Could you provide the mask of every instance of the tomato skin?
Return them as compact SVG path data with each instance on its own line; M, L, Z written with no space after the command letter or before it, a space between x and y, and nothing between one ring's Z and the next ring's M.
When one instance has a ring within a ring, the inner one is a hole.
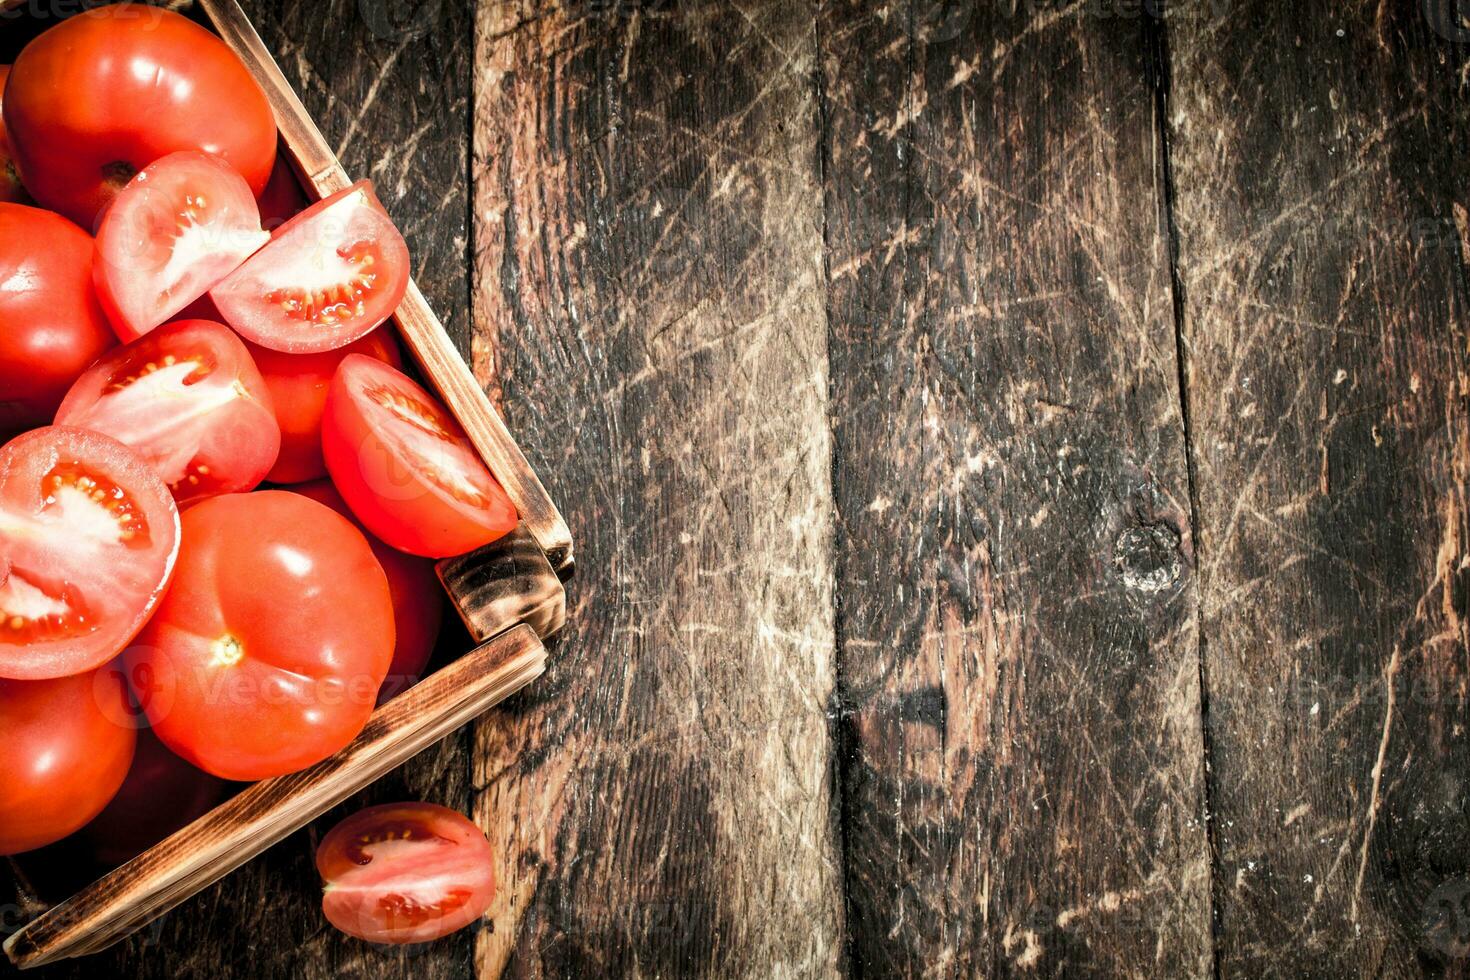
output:
M4 121L27 188L37 201L91 230L119 188L138 171L171 152L198 149L221 156L239 171L257 196L265 189L276 156L277 132L273 113L263 90L225 42L180 14L142 5L120 4L85 11L60 22L26 45L14 63L3 107Z
M519 523L516 509L484 464L458 422L440 402L401 372L359 354L343 359L329 391L323 422L323 453L334 484L362 524L390 546L413 554L437 558L464 554L504 536Z
M107 865L121 865L212 809L225 795L225 783L192 766L169 751L147 727L137 731L137 744L132 763L120 788L103 810L80 831L80 837L96 860ZM122 684L122 671L115 675Z
M272 483L291 484L320 479L328 473L322 454L322 419L330 383L340 362L349 354L359 353L397 367L403 364L391 330L382 327L342 348L315 354L285 354L245 341L269 389L281 434L280 453L267 478Z
M57 412L57 423L105 433L132 447L155 468L180 505L208 496L254 489L275 463L281 439L267 386L245 346L226 326L203 320L175 321L103 356L76 381Z
M130 710L121 680L104 674L84 673L72 676L40 681L0 680L0 732L4 732L5 750L0 756L0 855L16 854L53 843L79 829L100 812L121 786L133 758L136 733L127 720Z
M115 656L142 627L168 585L179 550L179 513L165 485L139 455L110 437L82 429L54 426L33 430L0 447L0 677L25 680L49 679L93 670Z
M0 202L0 287L0 436L49 423L68 388L89 364L117 343L93 289L91 269L94 246L90 235L57 214L18 204Z
M291 165L285 156L278 153L270 178L258 201L262 226L265 230L273 232L291 218L307 208L309 203L296 177Z
M326 918L343 933L371 942L401 944L426 942L446 936L478 920L488 909L496 893L493 849L482 831L464 816L440 805L416 802L369 807L345 819L324 837L316 852L316 866L325 883L323 909Z
M324 759L348 744L365 725L393 656L394 630L391 597L385 576L360 530L318 502L282 490L218 496L190 506L182 516L183 541L173 585L145 630L125 654L127 677L155 732L168 748L200 769L226 780L252 781L297 771Z
M380 702L390 698L418 681L431 656L442 625L445 595L432 561L393 549L362 529L387 578L392 597L396 635L394 657L379 697ZM295 486L292 490L326 505L356 524L357 520L330 481L322 480Z
M7 138L3 123L3 95L11 66L7 65L0 65L0 202L29 203L31 199L25 190Z
M245 181L223 158L197 151L178 151L150 163L117 194L98 226L93 276L98 297L119 338L127 342L149 332L207 294L209 290L270 238L260 226L258 207Z
M269 242L209 292L226 321L243 337L259 345L286 353L317 353L340 348L374 330L394 312L405 293L411 272L407 245L378 200L370 181L362 180L322 200L275 229Z

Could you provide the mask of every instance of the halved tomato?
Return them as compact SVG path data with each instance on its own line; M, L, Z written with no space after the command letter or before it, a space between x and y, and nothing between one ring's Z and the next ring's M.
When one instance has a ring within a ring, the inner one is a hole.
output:
M316 865L324 881L323 911L328 920L344 933L370 942L402 944L432 941L471 924L486 912L496 893L493 850L483 831L459 813L435 804L413 802L373 806L348 817L327 834L316 851Z
M255 199L246 181L222 158L198 151L180 151L164 157L141 170L110 204L99 225L94 273L98 294L120 338L127 342L145 334L194 302L270 239L262 227Z
M269 482L290 484L319 479L327 473L322 454L321 424L329 386L339 364L348 354L359 353L400 368L402 363L398 346L387 327L378 329L342 348L314 354L286 354L246 342L269 390L281 433L281 449L275 465L267 476Z
M384 323L401 301L411 274L407 245L380 204L369 181L360 181L310 207L277 229L269 243L211 291L212 299L231 326L251 342L285 353L312 353L340 348Z
M25 190L7 138L3 121L0 119L0 202L10 202L23 203L31 200ZM3 95L11 66L7 65L0 65L0 106L3 106Z
M344 358L329 390L323 422L323 455L334 483L354 513L371 532L394 548L427 557L444 557L466 553L503 536L517 526L518 512L479 456L458 422L439 401L402 373L377 360L356 354Z
M101 358L78 379L59 407L56 423L89 429L112 436L133 448L154 467L180 504L212 495L254 489L275 463L281 440L266 384L242 341L223 325L203 320L171 322Z
M144 460L125 445L105 435L75 428L55 426L31 431L0 447L0 677L19 679L55 678L94 669L118 653L144 624L168 584L179 549L179 515L165 485Z

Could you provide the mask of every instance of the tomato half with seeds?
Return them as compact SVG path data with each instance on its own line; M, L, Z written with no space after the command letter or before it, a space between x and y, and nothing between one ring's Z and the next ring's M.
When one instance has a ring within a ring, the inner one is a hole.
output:
M168 155L144 168L115 198L98 228L94 277L100 299L119 337L127 342L146 333L195 302L270 238L262 228L256 201L244 179L221 158L196 151L184 151Z
M264 190L276 154L277 133L273 112L262 88L223 40L180 14L141 4L118 4L85 11L61 21L30 42L15 60L3 108L5 123L29 191L39 202L91 230L105 206L136 172L178 150L200 150L222 157L241 173L254 194Z
M435 804L415 802L373 806L348 817L327 834L316 851L316 864L324 883L323 911L327 919L343 933L371 942L399 944L426 942L448 935L476 921L488 910L496 891L493 849L482 831L462 814Z
M393 549L364 530L365 535L387 578L392 597L396 635L394 657L379 697L380 702L389 699L417 682L430 658L442 625L445 595L431 560ZM330 481L320 480L295 486L291 489L323 504L357 524L357 520Z
M378 329L342 348L314 354L286 354L248 343L251 354L269 389L281 435L280 453L267 478L271 483L291 484L320 479L327 473L322 454L322 419L329 386L339 364L349 354L363 354L399 368L402 363L398 347L389 328Z
M0 202L9 202L24 203L31 200L25 190L7 138L3 122L0 120ZM3 96L11 66L7 65L0 65L0 113L3 113Z
M19 679L53 678L95 669L119 652L144 624L168 584L179 548L179 516L168 490L149 465L131 449L106 435L55 425L29 432L0 447L0 677Z
M227 780L253 781L301 770L343 748L359 733L369 717L392 659L395 631L388 581L361 532L350 522L318 502L290 492L267 491L217 496L190 506L182 515L182 546L173 583L149 624L124 654L128 680L155 733L169 749L200 769Z
M382 207L369 181L359 181L289 220L274 232L269 243L211 291L211 298L231 326L253 343L285 353L315 353L339 348L371 332L392 314L404 295L410 275L409 253L403 238Z
M59 407L56 423L103 432L130 446L154 467L180 504L214 495L253 489L275 463L281 438L266 385L243 342L222 324L196 320L169 323L103 357L80 377Z
M342 361L329 391L323 422L323 452L332 480L362 524L390 546L413 554L438 558L466 553L503 536L517 526L518 513L498 482L493 478L458 422L441 403L400 371L368 357L352 354Z
M0 203L0 440L8 434L50 423L64 394L85 368L117 341L97 299L92 280L93 241L90 235L63 217L41 209L18 204Z
M14 854L45 846L73 833L94 818L121 787L133 758L136 733L130 722L126 690L120 678L84 673L66 677L32 681L0 680L0 730L4 735L4 752L0 754L0 855Z

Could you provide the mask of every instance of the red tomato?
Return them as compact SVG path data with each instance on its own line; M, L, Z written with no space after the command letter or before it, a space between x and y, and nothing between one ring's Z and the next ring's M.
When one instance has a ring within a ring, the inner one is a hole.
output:
M476 921L488 910L496 889L492 847L481 830L461 814L441 806L417 802L373 806L349 817L327 834L316 851L316 865L325 883L323 909L326 918L343 933L372 942L402 944L425 942L440 938Z
M344 359L330 387L323 422L323 454L335 485L358 518L373 533L394 548L429 557L445 557L465 553L506 535L519 522L516 510L457 422L444 406L401 372L370 358L352 354Z
M121 786L134 754L135 730L127 721L130 712L125 687L118 678L102 674L84 673L58 679L30 681L0 680L0 732L4 732L4 752L0 754L0 855L10 855L44 846L70 835L98 814Z
M395 634L387 579L362 534L351 523L320 504L290 492L262 491L216 497L191 506L183 515L183 543L174 582L151 622L126 653L128 678L158 737L173 751L201 769L227 780L253 781L300 770L333 754L351 741L366 723L392 658Z
M11 202L24 203L30 200L21 180L18 168L15 164L3 124L3 117L0 117L0 202ZM10 65L0 65L0 112L3 112L3 95L10 69Z
M91 272L93 239L74 224L52 213L23 205L0 203L0 436L49 423L68 388L82 371L116 341L93 290Z
M387 700L418 681L431 655L442 624L444 601L444 592L431 561L396 550L367 534L367 539L387 578L392 597L396 636L394 656L379 701ZM320 502L356 523L356 519L331 483L323 480L296 486L293 490Z
M148 165L116 197L99 225L94 276L98 294L119 337L126 341L138 338L196 301L270 238L262 228L256 202L244 180L221 158L194 151L180 151Z
M281 449L276 464L266 478L272 483L296 483L318 479L327 475L322 453L321 423L329 385L341 360L351 353L363 354L399 368L402 364L397 345L390 330L382 327L340 349L314 354L285 354L246 342L270 392L281 434Z
M105 206L139 170L174 151L199 150L218 155L233 165L256 195L264 190L276 155L277 133L273 113L264 93L244 65L218 37L183 16L154 7L126 4L97 8L68 18L27 44L15 62L3 106L5 125L28 190L40 203L91 229Z
M131 447L153 466L180 504L212 495L254 489L275 462L281 438L266 385L243 342L222 324L198 320L170 323L106 355L78 379L58 410L57 423L106 433Z
M295 216L275 231L270 242L211 291L211 297L226 319L242 336L264 347L287 353L315 353L339 348L372 331L392 314L403 297L411 273L407 246L378 201L370 181L360 181Z
M59 426L34 430L0 447L0 677L19 679L53 678L92 670L117 654L142 627L169 581L179 547L179 516L166 487L145 461L127 447L106 435Z
M269 231L273 231L306 208L309 203L306 198L288 160L283 156L278 154L270 179L258 202L263 227Z
M121 787L111 801L80 833L96 860L108 865L120 865L206 813L223 798L225 787L223 782L190 765L169 751L148 728L144 728L138 733L136 754ZM116 675L120 683L123 674L119 671Z

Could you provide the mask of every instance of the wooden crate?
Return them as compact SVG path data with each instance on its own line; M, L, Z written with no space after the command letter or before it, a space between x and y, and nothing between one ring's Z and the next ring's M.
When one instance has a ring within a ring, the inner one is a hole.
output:
M10 960L23 969L100 951L129 935L534 680L544 671L546 654L541 641L565 624L566 600L563 584L574 571L573 544L568 526L415 284L411 283L393 319L426 380L442 397L520 512L521 523L512 534L473 553L439 562L438 573L455 607L479 646L377 709L360 735L340 753L303 771L254 784L198 820L29 922L3 944ZM263 87L275 111L282 144L308 198L322 199L352 182L235 0L200 0L166 6L194 10L235 50ZM10 17L26 16L16 0L0 0Z

